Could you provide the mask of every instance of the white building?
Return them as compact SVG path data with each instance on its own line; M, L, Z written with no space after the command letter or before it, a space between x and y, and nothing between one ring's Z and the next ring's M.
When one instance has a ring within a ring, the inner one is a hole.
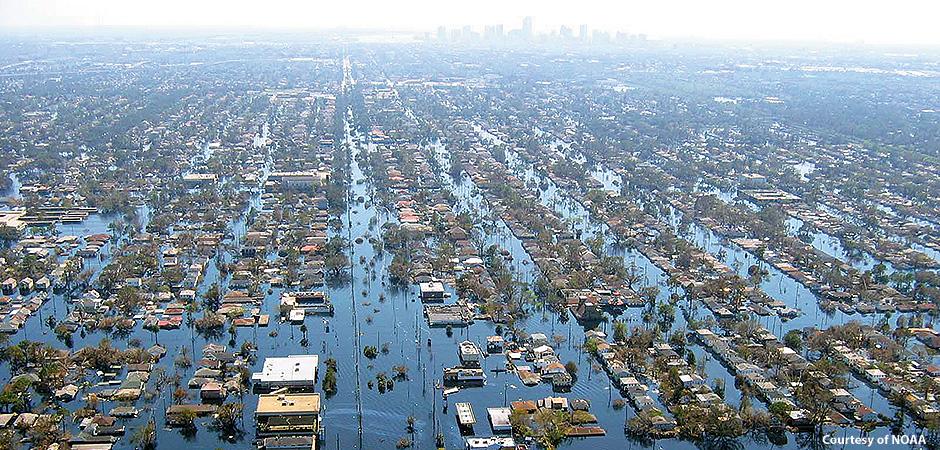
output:
M469 437L466 441L468 450L511 450L516 448L516 445L514 441L511 437L487 437L483 438L477 437Z
M497 433L511 432L512 429L510 421L511 409L504 407L497 407L493 408L487 408L490 423L493 431Z
M265 359L262 372L252 374L252 382L256 388L269 390L287 387L310 390L315 387L317 377L318 355L292 355L287 357L270 357Z

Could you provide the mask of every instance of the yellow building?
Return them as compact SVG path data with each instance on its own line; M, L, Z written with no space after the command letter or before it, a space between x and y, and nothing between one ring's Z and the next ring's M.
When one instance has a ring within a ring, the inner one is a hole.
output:
M282 435L316 435L319 431L320 410L321 406L319 393L311 394L268 394L260 396L255 416L259 436Z

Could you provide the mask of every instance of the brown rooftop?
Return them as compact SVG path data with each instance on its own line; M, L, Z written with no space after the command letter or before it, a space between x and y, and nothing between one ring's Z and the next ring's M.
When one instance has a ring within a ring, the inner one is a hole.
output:
M278 394L260 395L255 415L286 415L319 413L320 409L320 394Z

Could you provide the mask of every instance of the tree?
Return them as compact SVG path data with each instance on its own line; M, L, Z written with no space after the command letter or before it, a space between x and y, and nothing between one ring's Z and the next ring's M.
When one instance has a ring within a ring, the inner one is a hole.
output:
M124 286L119 291L117 295L116 306L121 313L125 315L131 315L138 307L140 299L140 296L137 288L130 286Z
M231 432L238 431L243 415L244 407L242 403L236 402L229 402L221 405L216 411L213 422L215 427L226 432Z
M0 405L2 405L5 411L21 411L28 406L28 390L31 384L29 380L24 378L20 378L16 382L6 385L0 392Z
M394 378L401 380L404 380L408 378L408 374L409 370L408 366L404 365L397 365L393 367L393 372L395 373Z
M344 253L338 253L327 258L324 262L324 269L331 278L336 278L343 274L348 266L348 259Z
M578 372L578 368L577 364L572 361L570 361L565 364L565 369L569 375L573 378L575 378L576 377Z
M330 358L326 360L327 369L322 382L323 390L327 397L334 395L337 391L337 368L336 370L337 365L335 359Z
M204 297L205 305L207 310L217 310L220 304L222 297L221 292L217 283L213 282L209 289L205 292Z
M185 388L181 387L177 387L173 394L174 401L178 404L180 404L189 397L189 393Z
M624 321L616 320L613 324L613 337L616 342L625 342L627 339L627 325Z
M145 426L135 430L131 437L131 441L135 446L135 448L149 450L155 448L156 444L156 434L155 425L152 417Z
M784 344L788 347L792 349L797 352L801 352L803 347L802 333L798 330L794 329L789 331L784 335L783 340Z

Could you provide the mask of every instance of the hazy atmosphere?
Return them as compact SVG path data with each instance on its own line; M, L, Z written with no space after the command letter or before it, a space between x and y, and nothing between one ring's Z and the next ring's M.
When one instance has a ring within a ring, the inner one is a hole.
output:
M741 39L860 41L885 44L939 44L940 38L935 19L940 13L940 2L921 0L823 0L761 1L744 0L584 1L485 0L465 3L428 0L387 1L375 0L354 0L339 2L282 0L258 1L232 0L172 0L145 2L118 0L0 0L0 25L7 29L125 27L243 28L326 28L349 27L431 31L439 25L451 26L503 24L508 27L516 27L525 16L534 16L536 33L555 30L562 25L574 27L584 24L609 31L626 31L646 34L653 38L682 37Z
M0 450L940 450L940 43L938 2L809 0L517 1L266 1L0 0Z

